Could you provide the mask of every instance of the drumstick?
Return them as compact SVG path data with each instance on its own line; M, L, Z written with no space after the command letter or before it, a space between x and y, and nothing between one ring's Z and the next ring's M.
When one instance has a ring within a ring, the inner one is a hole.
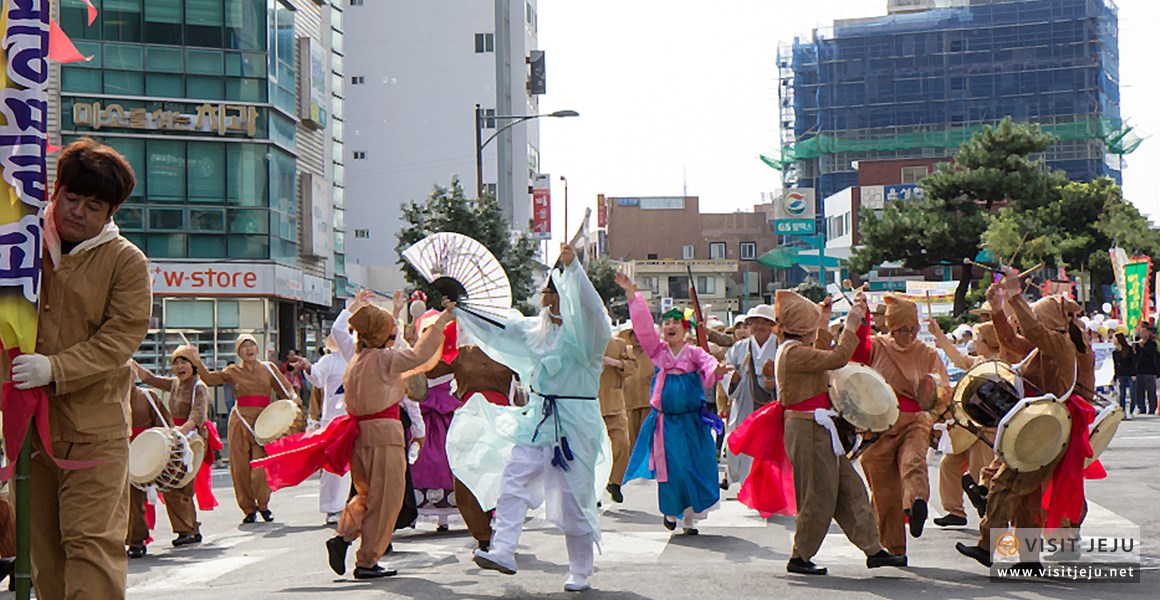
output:
M964 259L964 264L981 268L999 274L1004 274L1001 267L994 267L968 259ZM1034 266L1018 273L1018 277L1022 278L1035 271L1043 267L1043 263L1041 262Z
M925 291L926 304L928 312L928 319L932 319L934 318L931 299L930 296L930 290Z

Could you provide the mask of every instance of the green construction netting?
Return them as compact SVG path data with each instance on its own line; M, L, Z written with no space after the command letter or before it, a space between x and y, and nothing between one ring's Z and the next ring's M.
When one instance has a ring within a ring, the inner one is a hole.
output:
M845 152L893 151L920 148L957 148L986 126L978 126L950 128L937 131L927 131L865 139L848 139L826 134L822 134L783 148L779 159L760 155L762 162L775 169L780 170L798 160L818 158L823 155ZM1062 140L1099 139L1105 142L1110 153L1121 155L1132 153L1142 142L1143 138L1135 132L1133 127L1118 120L1100 118L1061 124L1040 124L1042 131L1052 134Z

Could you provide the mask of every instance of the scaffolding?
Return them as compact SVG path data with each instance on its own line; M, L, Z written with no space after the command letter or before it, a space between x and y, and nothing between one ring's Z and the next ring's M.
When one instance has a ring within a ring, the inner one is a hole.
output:
M972 0L968 2L940 3L938 8L840 22L782 46L778 51L781 157L763 157L767 164L781 170L785 187L816 187L819 200L858 181L851 163L860 160L948 156L976 131L1005 117L1037 123L1061 140L1044 155L1049 165L1080 181L1107 175L1119 181L1118 157L1135 150L1141 139L1120 116L1117 10L1109 0Z

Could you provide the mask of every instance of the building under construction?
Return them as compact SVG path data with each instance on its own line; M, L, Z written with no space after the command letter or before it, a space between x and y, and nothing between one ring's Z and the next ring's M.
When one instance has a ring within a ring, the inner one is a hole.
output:
M834 22L832 28L815 30L811 39L796 39L779 50L781 157L765 157L767 163L782 171L784 187L815 188L820 218L823 198L857 183L857 161L950 156L975 130L1009 116L1016 120L1037 122L1060 139L1044 156L1050 167L1064 170L1075 181L1107 176L1120 181L1121 157L1140 142L1122 120L1120 111L1117 7L1109 0L890 0L887 16Z

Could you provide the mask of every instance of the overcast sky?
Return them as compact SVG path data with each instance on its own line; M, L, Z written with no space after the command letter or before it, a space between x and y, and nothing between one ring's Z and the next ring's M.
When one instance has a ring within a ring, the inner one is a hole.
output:
M580 118L543 120L541 128L541 171L553 175L553 230L559 240L562 227L563 188L558 176L565 175L569 182L571 227L574 231L586 205L595 208L596 195L635 196L699 195L702 211L725 212L751 208L764 193L780 189L779 173L759 162L760 153L776 155L778 145L776 52L779 43L790 42L795 35L807 36L813 27L829 25L835 18L885 15L886 0L584 0L539 0L540 48L546 51L548 94L541 99L542 112L573 108L581 113ZM1156 77L1156 25L1160 20L1160 4L1154 0L1119 0L1122 115L1146 134L1160 134L1160 78ZM1124 174L1125 196L1156 221L1160 214L1160 139L1151 138L1129 157Z

